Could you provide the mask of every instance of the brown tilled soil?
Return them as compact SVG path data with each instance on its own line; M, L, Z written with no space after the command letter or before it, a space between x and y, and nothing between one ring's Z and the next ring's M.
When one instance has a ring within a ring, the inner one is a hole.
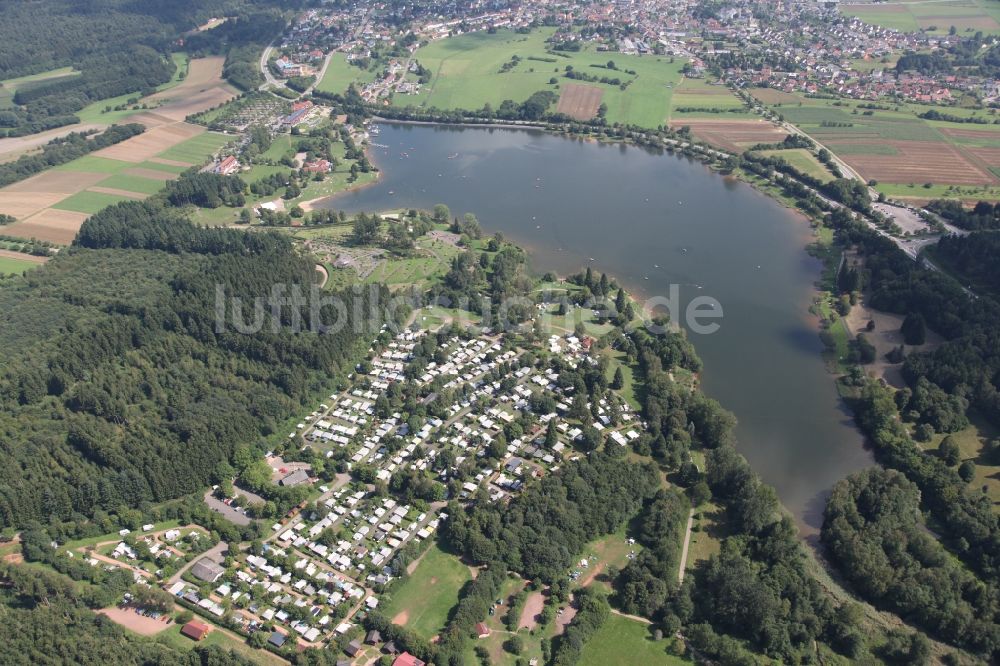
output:
M595 86L570 83L563 86L557 106L556 111L567 115L578 120L588 120L596 117L603 95L603 90Z

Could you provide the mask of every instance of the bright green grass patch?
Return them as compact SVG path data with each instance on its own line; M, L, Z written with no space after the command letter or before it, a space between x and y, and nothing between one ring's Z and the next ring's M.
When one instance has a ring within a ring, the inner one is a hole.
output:
M0 274L20 274L24 271L36 268L42 264L32 261L15 258L0 256Z
M92 155L87 155L62 165L55 167L55 171L68 171L84 173L116 174L126 169L136 166L128 162L100 157Z
M760 155L779 157L800 171L816 178L822 181L828 181L834 178L828 169L807 149L798 149L761 151Z
M345 93L351 82L369 82L374 81L376 74L367 70L363 70L347 62L345 54L336 53L331 57L329 65L322 81L317 84L317 90L329 93Z
M602 626L587 642L582 651L578 662L579 666L630 666L634 664L653 665L674 665L693 663L685 659L668 653L667 649L672 645L673 639L655 641L651 639L649 625L620 615L611 614Z
M287 134L282 134L274 138L269 148L261 155L261 159L277 161L284 157L293 153L292 140L291 136Z
M460 588L472 578L469 569L458 558L442 551L436 544L430 547L408 579L393 589L389 599L384 599L383 614L391 620L404 611L408 614L405 626L427 640L444 629L450 609L458 602Z
M114 188L136 193L150 195L157 193L164 187L164 182L162 181L145 178L128 174L117 174L97 183L101 187Z
M108 206L124 201L128 201L132 199L126 197L96 192L84 191L73 195L53 206L56 209L91 214L97 213Z
M218 132L206 132L202 134L187 140L157 155L159 158L188 163L197 165L205 162L222 147L233 141L233 137Z
M886 28L909 32L917 31L919 27L914 16L906 10L895 9L901 5L840 5L841 13L850 16L854 16L868 23Z
M432 80L416 95L396 95L392 102L398 106L436 107L442 109L478 109L488 102L496 109L506 99L521 103L537 91L548 90L558 93L566 83L578 83L563 76L566 66L600 77L606 76L632 82L624 91L616 86L596 83L590 84L601 88L609 122L631 123L651 127L663 124L667 118L673 86L679 81L683 61L657 56L631 56L596 52L591 50L552 56L545 41L552 33L552 29L539 29L525 36L505 29L492 34L480 32L457 36L434 42L414 53L419 62L433 73ZM523 60L509 71L501 73L499 69L516 55ZM605 64L614 59L617 72L592 66ZM624 70L634 70L636 75L627 74Z

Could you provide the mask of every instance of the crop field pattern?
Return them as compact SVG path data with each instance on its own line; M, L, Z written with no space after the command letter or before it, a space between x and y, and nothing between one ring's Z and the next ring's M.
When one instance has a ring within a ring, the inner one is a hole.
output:
M857 17L866 22L888 28L911 32L922 30L937 34L947 33L952 26L960 32L1000 33L1000 6L991 0L940 0L934 1L920 0L903 1L874 4L857 2L842 3L839 8L842 14Z
M233 92L221 79L222 58L192 60L186 77L175 86L148 97L143 102L159 106L153 110L134 114L127 121L143 123L148 129L142 134L4 188L0 190L0 213L14 216L18 221L3 228L5 234L22 238L33 238L60 244L70 244L85 219L106 206L123 201L144 199L162 189L166 181L176 178L185 169L202 164L231 138L182 121L189 114L215 105L233 96Z
M773 109L841 158L867 180L874 180L895 194L898 190L895 185L918 186L930 192L928 187L943 186L973 188L990 188L1000 185L1000 126L989 124L971 126L953 122L925 120L918 116L931 107L913 104L894 105L890 108L864 109L849 101L840 102L782 93L780 97L757 90L753 94L763 101L770 101ZM968 110L954 109L955 114L970 114Z
M557 106L556 111L567 115L578 120L588 120L594 118L597 114L603 94L603 90L595 86L575 84L566 84L563 88Z

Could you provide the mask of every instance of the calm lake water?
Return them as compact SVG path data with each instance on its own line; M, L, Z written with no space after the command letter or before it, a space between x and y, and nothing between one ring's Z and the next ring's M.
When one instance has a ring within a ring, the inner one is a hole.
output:
M378 184L325 201L323 206L354 212L448 204L453 214L476 213L486 233L499 231L529 251L534 271L568 274L587 266L609 273L640 297L668 294L670 284L679 285L682 304L702 294L716 298L723 307L720 331L691 337L704 363L703 388L737 416L739 448L767 482L772 484L807 534L819 527L825 495L834 482L872 462L821 361L816 322L807 311L821 266L803 250L812 235L805 220L742 183L721 177L687 159L630 147L582 142L533 131L400 125L382 125L372 155L383 174Z

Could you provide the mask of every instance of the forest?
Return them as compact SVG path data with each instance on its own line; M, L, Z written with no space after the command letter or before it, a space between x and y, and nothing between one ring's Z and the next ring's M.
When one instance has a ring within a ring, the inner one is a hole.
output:
M302 5L298 0L177 0L169 2L135 2L131 0L36 0L30 3L7 0L0 2L0 81L72 66L73 73L18 86L13 107L0 111L0 136L19 136L79 122L76 113L93 102L132 93L145 94L172 79L176 68L170 56L184 35L211 17L226 16L232 19L214 29L186 37L187 47L193 55L227 55L224 76L235 85L246 91L260 84L256 61L265 45L284 29L284 12Z
M925 531L919 520L919 489L898 471L875 468L856 474L834 486L825 510L822 537L826 550L842 573L864 597L950 643L986 655L995 655L1000 646L1000 627L997 623L1000 599L994 586L982 583L952 558L938 541Z
M146 46L132 45L113 54L105 55L92 55L73 64L81 73L40 81L18 88L14 96L14 107L0 112L0 131L9 136L20 136L79 122L75 113L94 102L131 93L142 95L152 94L156 87L171 80L176 70L176 64L166 55Z
M259 445L336 376L353 365L353 359L382 323L377 317L325 334L295 330L289 325L296 316L309 320L309 313L282 307L279 324L248 336L217 324L216 289L248 301L269 295L273 283L309 286L314 278L312 264L296 255L287 239L273 234L196 228L175 210L153 202L126 202L106 209L85 222L75 246L26 278L8 278L0 287L0 305L5 313L0 335L8 352L0 362L0 421L8 463L0 472L0 524L21 527L29 521L82 520L96 513L162 501L197 491L240 466L234 458L240 445Z
M947 267L967 284L975 285L977 290L985 289L994 296L1000 295L1000 268L996 260L1000 253L1000 231L976 231L967 236L949 236L942 238L934 250L934 257L945 263Z

